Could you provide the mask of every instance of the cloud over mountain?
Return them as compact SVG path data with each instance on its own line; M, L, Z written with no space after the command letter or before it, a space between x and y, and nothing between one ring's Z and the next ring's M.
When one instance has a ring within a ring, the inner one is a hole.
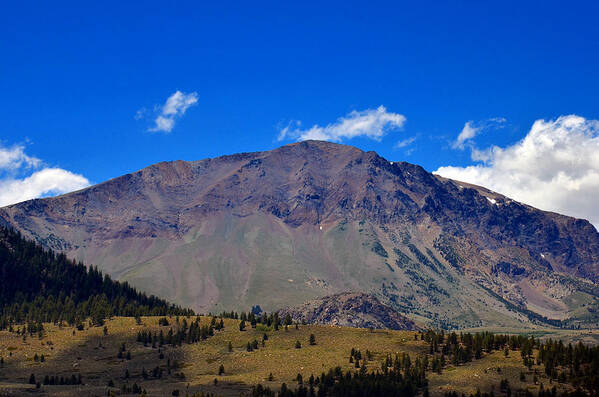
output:
M10 148L0 147L0 207L31 199L54 194L61 194L80 189L90 185L89 180L82 176L60 168L52 167L44 167L41 160L26 154L23 145L16 145Z
M472 158L480 163L465 167L444 166L434 172L442 176L484 186L515 199L542 209L566 214L589 220L599 229L599 208L596 203L599 196L599 121L586 119L575 115L566 115L553 120L536 120L528 133L522 140L510 146L504 147L493 146L482 150L472 149Z
M315 125L308 129L300 129L301 123L296 121L295 126L291 124L281 130L279 134L278 140L291 139L300 141L309 140L319 140L337 142L357 137L367 137L378 141L390 131L400 129L406 121L406 117L398 113L388 112L386 108L382 105L375 109L368 109L361 111L353 111L343 117L338 118L336 122L323 126Z

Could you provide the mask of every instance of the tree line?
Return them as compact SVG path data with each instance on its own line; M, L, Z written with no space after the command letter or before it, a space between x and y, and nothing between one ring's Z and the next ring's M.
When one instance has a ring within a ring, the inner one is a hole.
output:
M102 325L104 320L112 316L173 315L193 315L193 311L173 305L162 299L139 292L126 282L121 283L113 280L93 266L87 267L82 263L71 260L61 253L57 253L23 237L20 233L12 229L0 227L0 303L0 329L6 329L15 324L39 324L43 322L78 324L89 318L94 325Z
M429 330L420 334L420 339L429 344L429 354L436 355L440 353L440 357L434 356L432 360L440 360L438 373L447 362L455 365L459 365L473 360L482 358L483 354L506 349L511 350L519 350L525 365L530 368L533 363L533 349L541 343L532 336L530 337L519 335L507 335L495 334L487 331L473 334L469 333L462 333L458 334L454 332L447 334L443 331L438 331Z
M306 383L298 375L298 387L292 391L284 382L277 393L269 388L261 385L255 386L249 394L253 397L321 397L325 396L334 397L343 397L348 396L357 397L378 396L401 397L411 397L416 396L427 387L427 382L424 369L416 359L415 363L403 368L392 367L383 372L375 372L367 373L363 371L354 372L350 371L344 372L338 367L316 377L311 376Z
M282 326L288 326L294 324L290 314L286 314L285 318L282 320L279 316L278 312L267 313L261 311L261 309L255 307L252 311L246 313L244 312L238 313L234 311L228 312L222 312L220 315L221 318L226 318L240 320L240 330L245 330L245 324L249 323L253 329L259 324L263 325L267 327L271 327L276 331Z
M587 391L594 396L599 395L599 346L587 346L580 342L574 345L570 343L565 345L561 340L557 341L550 339L538 345L537 363L544 365L545 374L552 379L562 383L569 383L576 388L581 388Z

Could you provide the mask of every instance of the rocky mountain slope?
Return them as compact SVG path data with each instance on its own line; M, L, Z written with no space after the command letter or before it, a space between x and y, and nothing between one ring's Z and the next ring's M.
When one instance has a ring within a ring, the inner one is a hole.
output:
M413 330L417 329L414 322L401 315L394 309L380 302L378 298L371 294L346 292L310 301L295 307L279 310L279 317L284 318L288 313L295 322L311 324L318 324L355 327L362 328L405 330Z
M354 147L318 141L305 141L265 152L245 153L192 162L178 161L160 163L89 188L59 197L33 200L0 209L0 223L10 225L42 244L100 268L112 276L171 301L200 311L241 310L258 304L268 311L345 291L362 291L375 294L387 305L437 326L519 325L535 320L576 327L599 323L599 234L589 222L535 209L477 186L436 177L415 164L388 161L373 152L364 152Z

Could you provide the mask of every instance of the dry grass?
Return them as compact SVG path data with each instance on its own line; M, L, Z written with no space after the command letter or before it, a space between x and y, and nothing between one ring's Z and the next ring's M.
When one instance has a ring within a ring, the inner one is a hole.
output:
M74 332L72 327L61 328L47 323L45 336L40 340L36 335L24 341L16 333L0 332L0 354L6 362L0 372L0 391L17 395L38 394L27 382L32 372L40 382L47 375L70 376L74 373L82 375L85 386L42 386L40 392L46 395L69 396L106 396L108 380L112 379L118 388L125 382L138 384L152 396L170 395L172 390L211 391L226 396L236 396L258 382L277 388L284 382L293 386L298 372L308 378L312 373L316 376L332 367L341 366L345 371L354 368L349 362L349 354L352 348L360 349L364 355L367 349L374 353L374 360L367 363L369 369L378 369L382 360L388 353L407 352L414 356L426 354L428 346L423 342L414 340L414 332L358 329L341 327L315 326L292 326L287 330L269 331L265 347L261 346L263 330L248 328L244 332L239 331L239 321L225 319L225 329L205 341L180 347L163 346L165 358L160 360L157 348L145 347L136 341L137 332L144 329L167 332L169 327L158 327L158 317L144 317L140 326L131 318L117 318L107 321L108 335L104 335L101 326ZM448 368L442 375L430 374L431 394L436 395L449 388L468 393L475 392L477 388L487 392L502 379L507 377L515 388L532 387L532 375L527 375L527 384L519 382L520 371L525 371L518 352L512 352L507 359L500 351L467 365ZM145 380L141 377L142 369L150 370L157 366L163 367L164 375L160 380ZM117 354L123 342L131 352L132 360L118 359ZM246 344L257 339L260 347L256 351L246 352ZM179 366L166 376L167 360ZM312 332L316 338L317 346L309 346L309 337ZM45 357L45 363L33 361L34 354ZM218 368L222 364L226 370L224 375L218 376ZM185 381L174 377L174 373L185 373ZM132 376L127 382L124 378L126 368ZM297 339L302 343L302 349L295 349ZM228 351L229 341L233 347L233 352ZM210 319L203 317L201 321L206 324ZM267 381L271 372L275 380ZM497 374L496 367L501 367L502 373ZM171 327L176 319L170 318ZM219 384L213 385L215 377ZM541 379L548 386L547 379Z
M542 366L534 366L530 371L524 366L519 351L511 352L506 358L503 351L497 351L465 365L456 366L448 366L441 375L435 374L429 374L429 388L432 395L439 395L446 391L453 390L467 395L476 393L477 389L486 392L494 389L495 395L500 395L498 386L502 379L508 379L512 390L523 390L527 389L534 393L538 392L540 384L543 383L545 388L554 386L544 374ZM559 390L569 389L566 385L555 384ZM534 385L533 380L536 371L538 383ZM525 374L525 381L520 380L521 371Z

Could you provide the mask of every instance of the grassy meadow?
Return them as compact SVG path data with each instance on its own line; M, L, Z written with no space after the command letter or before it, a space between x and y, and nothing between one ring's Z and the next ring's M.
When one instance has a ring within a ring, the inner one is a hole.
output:
M5 360L0 370L0 395L104 396L113 392L119 396L123 383L131 386L135 383L147 391L148 396L170 396L175 389L183 395L209 391L224 396L238 396L249 391L252 385L260 383L277 389L283 383L295 388L298 372L306 379L312 374L316 376L333 367L340 366L345 370L356 370L349 360L351 348L360 349L364 358L366 349L373 353L372 361L367 361L368 370L378 370L387 354L405 352L414 357L428 354L428 344L415 338L416 332L362 329L342 327L307 325L292 326L276 331L262 327L252 328L248 322L245 331L239 330L239 320L224 319L225 328L207 339L193 344L183 343L181 347L144 345L136 341L138 332L144 330L167 333L170 328L176 329L176 318L169 317L170 326L158 326L159 317L142 317L141 325L133 318L118 317L106 321L107 334L102 327L87 327L83 331L44 323L45 330L41 338L37 335L23 337L15 332L0 331L0 356ZM519 351L512 352L506 357L503 351L486 355L481 359L455 367L448 364L441 374L429 373L429 389L432 396L441 395L446 389L470 394L479 389L484 392L493 390L499 396L498 384L507 377L513 390L523 389L538 390L539 382L551 386L541 367L536 366L530 371L523 366ZM82 385L43 385L45 375L63 377L82 376ZM258 350L247 352L247 343L258 340ZM29 383L31 373L42 384L39 389ZM160 379L153 378L152 372L156 367L163 372ZM316 336L316 345L309 345L310 333ZM208 324L211 317L201 317L201 324ZM538 374L538 384L532 383L535 370ZM122 358L117 358L123 344L125 348ZM265 333L269 336L262 347L262 338ZM520 380L521 371L525 373L525 381ZM142 375L144 369L149 375L146 380ZM224 366L224 373L219 375L220 365ZM302 348L295 348L298 340ZM115 387L107 386L111 380ZM124 377L127 370L130 378Z

